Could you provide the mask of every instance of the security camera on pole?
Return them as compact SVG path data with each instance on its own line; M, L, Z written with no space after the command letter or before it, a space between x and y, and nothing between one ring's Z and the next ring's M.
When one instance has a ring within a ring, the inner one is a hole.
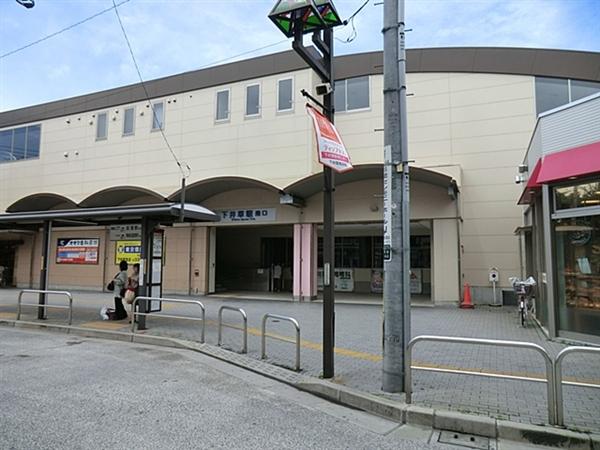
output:
M409 198L409 175L407 143L406 79L406 61L404 21L404 0L384 0L384 128L384 315L383 338L383 378L382 387L385 392L403 392L405 379L405 354L410 335L410 221Z

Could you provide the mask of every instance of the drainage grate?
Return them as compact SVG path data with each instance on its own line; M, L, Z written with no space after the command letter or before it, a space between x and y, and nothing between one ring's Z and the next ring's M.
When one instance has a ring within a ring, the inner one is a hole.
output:
M441 431L438 440L439 443L449 444L453 445L462 446L468 448L484 450L489 450L489 438L478 436L449 431Z

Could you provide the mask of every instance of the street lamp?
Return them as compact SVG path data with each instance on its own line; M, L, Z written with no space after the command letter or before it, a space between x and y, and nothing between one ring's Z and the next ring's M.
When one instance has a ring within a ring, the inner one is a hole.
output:
M333 91L334 87L333 68L333 27L343 24L331 0L278 0L268 16L287 37L293 38L292 48L317 74L323 83L328 83L332 89L324 95L322 108L325 116L333 123L334 119ZM334 173L330 167L324 166L323 171L324 176L323 245L323 354L323 378L332 378L334 374L334 256L335 249L334 226ZM315 47L304 47L303 36L312 32L312 41ZM311 98L309 94L302 94Z

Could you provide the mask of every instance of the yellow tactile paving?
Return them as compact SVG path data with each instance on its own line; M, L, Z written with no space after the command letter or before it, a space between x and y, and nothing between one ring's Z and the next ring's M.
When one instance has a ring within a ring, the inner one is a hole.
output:
M5 319L16 319L16 313L4 312L0 312L0 318Z
M112 330L129 329L129 326L126 321L93 321L89 322L83 323L79 327L86 328L98 329L107 330Z

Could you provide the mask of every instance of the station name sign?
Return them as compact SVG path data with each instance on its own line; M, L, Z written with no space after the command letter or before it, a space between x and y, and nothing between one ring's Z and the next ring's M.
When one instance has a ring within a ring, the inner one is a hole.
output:
M276 208L239 208L241 209L221 210L214 211L221 216L221 222L229 223L234 222L268 222L276 220Z

